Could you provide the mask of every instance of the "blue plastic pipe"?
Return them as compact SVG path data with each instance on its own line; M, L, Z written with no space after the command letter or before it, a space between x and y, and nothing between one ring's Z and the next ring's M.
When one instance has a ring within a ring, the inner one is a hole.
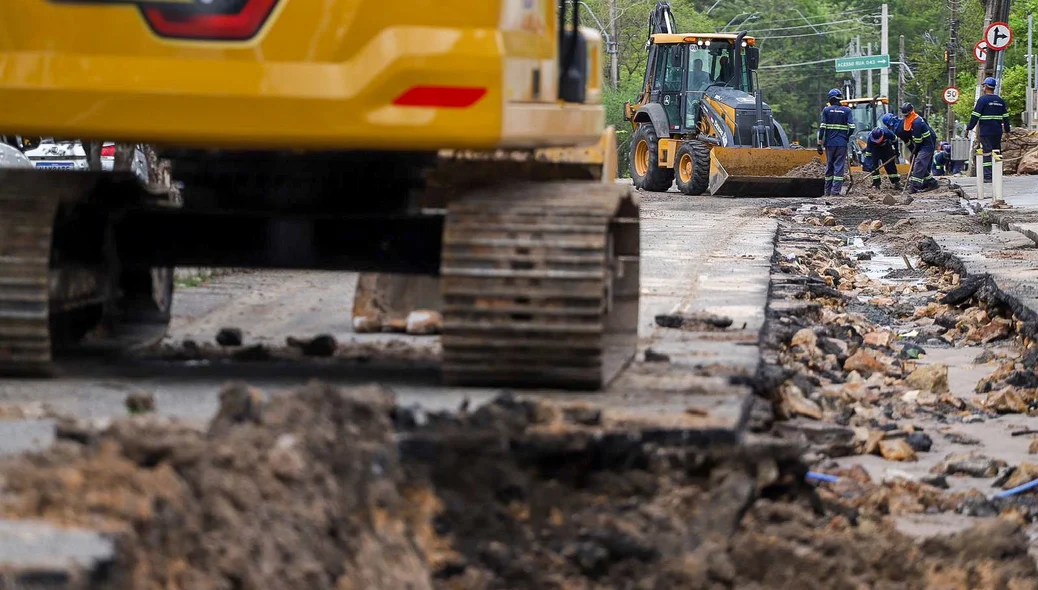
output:
M996 498L1006 498L1032 489L1038 486L1038 480L1034 480L1030 482L1001 492L993 496Z
M805 478L831 483L836 483L840 479L836 476L815 472L808 471ZM1037 484L1038 484L1038 480L1035 482L1031 482Z

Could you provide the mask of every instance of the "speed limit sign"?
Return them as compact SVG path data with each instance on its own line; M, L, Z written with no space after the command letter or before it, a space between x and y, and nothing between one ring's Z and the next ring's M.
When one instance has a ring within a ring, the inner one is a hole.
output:
M956 104L960 97L960 92L958 88L954 87L947 87L943 93L943 97L944 101L948 104Z

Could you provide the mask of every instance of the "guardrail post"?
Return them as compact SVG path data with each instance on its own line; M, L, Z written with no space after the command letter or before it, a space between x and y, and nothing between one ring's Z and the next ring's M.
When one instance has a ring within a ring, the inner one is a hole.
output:
M992 152L992 182L993 202L998 202L1003 201L1003 163L1000 151L996 150Z
M975 169L977 188L977 199L984 199L984 187L983 164L983 149L977 149L976 152L975 165Z

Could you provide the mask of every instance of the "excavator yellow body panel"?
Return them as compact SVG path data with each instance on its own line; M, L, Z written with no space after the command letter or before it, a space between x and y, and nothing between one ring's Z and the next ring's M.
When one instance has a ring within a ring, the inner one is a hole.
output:
M213 0L3 0L0 11L0 129L12 133L213 147L396 150L527 148L597 144L604 128L605 112L601 104L601 40L597 34L585 30L589 78L585 104L567 104L557 101L558 73L556 2L549 0L423 0L416 2L374 2L359 0Z

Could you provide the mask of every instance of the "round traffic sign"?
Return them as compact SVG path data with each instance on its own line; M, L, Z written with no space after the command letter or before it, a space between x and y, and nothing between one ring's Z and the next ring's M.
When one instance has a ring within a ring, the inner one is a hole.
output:
M948 104L953 104L957 103L960 97L960 92L958 88L954 87L947 87L943 93L943 97L944 101Z
M1012 31L1008 24L1003 22L996 22L989 25L985 32L985 40L989 49L996 51L1001 51L1007 48L1011 44L1013 37Z
M980 41L975 45L974 50L974 56L976 60L982 63L986 62L987 58L988 48L986 41Z

